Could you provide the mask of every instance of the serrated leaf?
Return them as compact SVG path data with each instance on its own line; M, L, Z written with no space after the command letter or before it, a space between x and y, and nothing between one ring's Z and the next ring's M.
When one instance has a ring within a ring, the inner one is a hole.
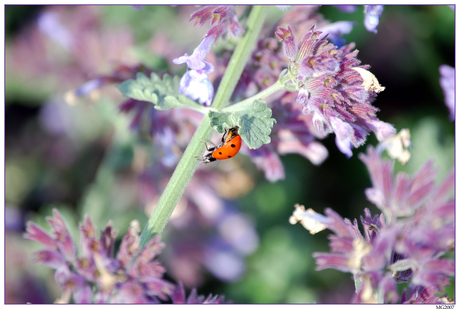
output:
M117 88L126 96L141 101L145 101L153 103L156 109L164 110L176 107L189 108L198 110L202 110L203 106L188 98L180 94L179 93L179 80L178 76L172 77L166 74L164 75L162 80L156 73L151 73L150 79L142 73L137 73L135 80L128 80L120 84Z
M189 107L192 105L197 105L197 103L189 98L186 97L182 95L178 95L178 97L177 98L173 96L166 96L163 101L158 103L156 107L157 109L162 110L163 110L176 107L179 108Z
M211 126L220 133L223 133L226 128L234 127L236 125L240 127L239 132L240 135L247 145L252 149L256 149L264 144L268 144L271 140L269 136L272 128L276 122L276 119L271 118L272 112L265 102L257 100L246 106L242 109L232 113L223 111L222 112L210 111L208 114Z
M234 127L234 126L238 125L237 119L231 114L233 113L221 112L211 111L207 114L210 120L210 124L217 132L222 133L224 132L226 128Z

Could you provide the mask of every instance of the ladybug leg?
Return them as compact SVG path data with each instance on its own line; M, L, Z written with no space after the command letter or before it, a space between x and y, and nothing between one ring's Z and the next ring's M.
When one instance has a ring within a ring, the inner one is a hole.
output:
M217 160L213 157L212 158L212 153L208 153L207 155L201 156L194 156L194 158L196 158L200 160L202 162L206 164L207 163L209 163Z
M212 158L212 153L210 153L208 154L202 158L202 162L206 164L209 163L216 161L216 160L213 156Z
M212 146L213 147L209 147L207 143L204 141L200 141L204 143L207 151L214 151L217 147L214 143L210 142L209 142Z
M222 137L222 143L225 143L227 141L227 137L229 133L229 130L227 129L226 128Z

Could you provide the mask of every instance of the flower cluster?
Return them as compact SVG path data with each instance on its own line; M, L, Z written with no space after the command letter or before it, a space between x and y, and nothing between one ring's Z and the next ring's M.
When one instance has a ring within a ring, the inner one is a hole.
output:
M314 139L322 139L325 135L317 131L313 125L312 115L303 115L301 105L295 104L296 92L281 91L280 94L274 95L265 99L269 105L277 122L272 131L271 138L272 142L257 149L250 150L243 146L241 152L249 155L257 166L265 172L265 177L272 182L285 178L284 168L279 156L289 153L298 153L317 165L321 164L328 156L328 150L320 143ZM265 37L259 41L250 61L238 83L234 96L249 96L258 90L263 90L275 83L283 69L290 66L283 53L283 45L273 37ZM348 33L351 29L351 22L338 22L331 24L317 13L318 6L298 6L293 8L283 16L277 24L281 25L290 24L294 26L295 35L300 35L304 33L311 27L316 24L324 34L329 34L328 39L334 38L335 43L341 40L340 34Z
M445 297L437 296L449 282L449 277L454 275L454 260L443 256L453 248L455 232L454 223L454 211L455 205L452 195L454 176L453 171L439 186L433 186L436 173L432 161L428 161L413 178L401 172L393 179L394 161L383 160L372 147L368 147L367 154L360 155L360 159L364 162L370 174L373 187L365 190L367 198L381 210L383 214L372 216L368 209L365 210L365 217L361 217L364 233L360 233L357 220L351 221L343 218L331 209L325 209L325 216L316 213L310 209L306 211L303 206L296 205L296 210L290 220L293 224L300 221L312 234L327 228L336 234L329 237L331 253L313 253L319 270L330 268L352 273L357 284L357 290L352 302L419 303L440 303L448 301ZM396 284L409 281L408 288L399 295Z
M369 132L373 131L380 141L394 134L395 130L391 125L381 121L374 114L379 110L371 104L377 93L383 89L367 70L369 66L359 66L360 62L356 57L358 50L353 51L354 43L338 48L327 41L324 35L313 26L309 30L298 45L290 26L286 28L278 28L277 35L283 43L284 52L289 61L289 70L292 80L299 89L296 101L303 105L303 111L307 114L313 114L313 123L317 132L324 136L332 132L336 133L336 143L339 149L350 158L352 155L351 146L358 147L364 143Z
M89 217L85 217L84 222L80 225L81 239L81 249L79 254L61 215L57 209L53 209L53 217L46 218L53 230L53 236L49 235L33 223L29 221L24 238L39 242L46 248L36 253L36 260L56 270L55 278L62 290L62 296L55 302L62 303L69 303L72 299L76 303L157 303L168 300L168 295L173 303L185 303L185 295L182 283L177 287L172 283L162 278L165 268L155 259L165 245L159 242L159 236L155 236L144 247L140 249L139 224L134 220L128 231L122 238L117 254L113 256L117 231L113 230L110 222L101 233L100 238L96 238L96 231ZM194 289L186 303L219 303L223 301L223 297L210 297L197 296Z

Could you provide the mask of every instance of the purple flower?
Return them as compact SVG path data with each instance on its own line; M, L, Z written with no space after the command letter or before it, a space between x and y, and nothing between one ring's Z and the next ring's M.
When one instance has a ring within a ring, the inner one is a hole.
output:
M54 218L47 219L52 227L53 232L52 236L44 232L34 224L29 222L24 237L41 243L47 248L36 253L36 260L56 269L55 278L62 290L62 296L55 302L68 303L72 300L76 303L159 303L166 300L170 297L173 303L219 303L223 302L224 297L212 296L198 296L195 288L185 302L185 295L182 283L177 287L162 277L166 270L156 259L164 246L159 240L159 236L153 237L143 248L139 248L140 238L139 234L140 228L137 221L133 221L128 231L122 238L118 252L114 255L114 247L117 231L112 229L111 222L101 233L100 239L96 237L96 231L89 217L85 216L84 222L80 225L81 237L81 246L78 258L74 244L58 210L53 209Z
M435 294L437 291L436 287L430 287L426 288L422 286L412 286L403 290L402 295L401 303L415 304L416 303L448 303L453 304L454 302L453 300L445 296L441 297Z
M172 302L175 304L221 304L224 300L224 296L217 296L219 295L212 296L212 294L205 298L204 296L197 295L197 292L194 288L187 298L185 292L182 282L179 282L178 286L173 292L171 296Z
M187 54L173 60L173 63L178 64L186 63L190 71L185 73L180 82L179 92L184 95L195 100L199 100L200 103L210 106L214 95L214 89L212 84L206 75L214 72L214 67L211 63L204 61L210 50L212 43L217 41L218 38L224 34L229 33L235 36L241 36L244 32L239 23L233 6L207 6L193 13L189 21L195 20L195 24L202 26L205 22L210 20L211 28L205 35L203 40L190 56Z
M447 65L442 65L438 68L441 76L440 79L440 85L443 90L445 99L445 105L449 108L450 114L450 119L453 120L455 119L455 69Z
M357 22L343 21L339 21L320 28L319 29L323 34L326 37L335 45L338 47L340 47L345 44L345 39L342 38L343 35L346 34L350 33L353 27L356 23Z
M197 48L196 48L191 56L186 54L173 60L173 63L178 64L187 63L188 68L192 70L186 72L181 79L179 87L179 92L187 97L197 100L201 103L210 106L214 95L214 89L212 84L206 75L213 72L214 68L212 64L204 60L209 52L214 38L213 34L210 36L206 36Z
M324 138L326 134L316 131L312 123L313 115L303 115L301 105L295 103L297 93L285 91L266 99L269 106L272 110L273 117L277 119L277 125L273 128L271 136L271 145L264 145L256 150L250 150L243 146L240 152L249 155L258 168L264 171L266 179L273 181L284 179L285 175L280 156L290 153L296 153L302 155L316 165L321 164L328 155L328 150L315 138ZM237 97L245 97L253 95L258 90L265 89L277 81L284 67L289 65L282 51L294 58L297 52L297 46L294 35L290 32L291 28L281 30L289 36L290 44L281 44L277 39L270 37L259 40L257 46L252 55L250 63L245 69L235 91ZM318 7L310 6L297 6L285 14L279 23L290 23L295 25L298 30L308 28L318 19L321 24L325 23L315 13ZM301 91L300 95L305 93Z
M210 106L213 98L214 93L214 89L212 84L205 73L199 73L199 71L191 70L185 73L182 77L180 81L179 88L179 92L185 96L198 101L206 106Z
M198 47L196 47L192 55L185 54L182 56L173 60L173 63L178 64L186 63L189 69L198 71L201 73L208 74L213 72L214 68L212 64L204 60L208 54L212 45L214 38L213 36L206 36L202 41Z
M298 51L298 46L296 40L290 27L289 28L289 25L287 29L283 28L278 28L278 33L275 34L282 40L283 44L282 43L284 53L287 58L288 58L290 62L295 62Z
M355 5L336 5L337 8L343 12L350 13L352 13L356 11L357 10L357 6Z
M228 6L207 6L197 11L192 14L189 21L195 20L195 25L198 24L201 26L207 21L210 20L211 28L205 36L206 37L212 37L216 41L221 36L225 34L229 33L235 36L240 36L245 32L239 24L234 7L226 5Z
M246 270L244 255L239 253L221 237L214 237L206 246L203 257L204 257L204 263L209 270L218 278L223 281L229 282L236 281L242 277Z
M72 35L68 29L62 25L59 19L59 13L52 11L46 11L40 15L37 21L38 26L40 30L46 35L52 39L57 42L68 51L69 51L73 43L73 39Z
M352 154L351 147L358 147L364 143L370 131L375 133L379 141L392 135L396 132L391 125L383 122L376 118L375 113L379 110L370 104L378 92L383 90L374 76L366 70L369 66L359 66L359 61L356 57L358 50L352 51L354 45L350 44L339 49L327 42L326 37L319 31L314 31L315 26L312 26L297 47L291 28L279 28L276 34L282 42L286 57L290 60L289 69L292 81L299 87L297 102L303 105L303 113L308 114L313 114L313 124L319 135L324 136L332 132L336 133L336 143L339 149L350 158Z
M436 174L432 161L428 161L413 178L399 172L393 180L393 162L383 159L372 147L368 147L367 154L361 154L360 158L368 168L373 187L366 190L366 195L370 201L382 210L383 214L372 216L369 210L365 208L365 216L361 218L363 234L359 229L357 220L344 219L331 209L325 209L325 217L297 204L296 209L290 219L291 224L299 222L313 234L327 228L335 233L329 236L331 252L314 253L318 270L330 268L352 273L357 284L356 293L351 302L370 302L401 303L410 302L443 303L447 299L434 294L443 292L443 287L450 285L450 277L454 275L454 260L442 256L454 246L454 201L451 197L454 180L453 172L438 186L433 185ZM397 285L403 282L409 282L407 293L399 295Z
M53 209L54 218L46 218L52 227L53 236L49 235L29 221L24 237L39 242L44 245L47 249L37 252L36 259L56 269L55 278L57 283L61 286L62 294L58 302L68 303L72 298L77 303L103 303L107 302L118 303L124 302L135 303L157 303L161 300L166 300L176 286L162 278L165 269L156 261L156 257L163 248L163 244L159 242L159 236L154 237L141 251L139 244L140 239L138 233L139 228L136 224L132 225L122 240L118 254L114 257L112 253L117 231L113 231L110 222L98 240L96 236L96 231L87 215L80 226L81 236L81 250L78 258L75 246L58 210ZM133 265L128 264L134 259Z
M268 145L264 145L258 149L252 150L246 149L246 147L242 148L243 153L249 152L249 153L254 164L260 169L264 171L266 179L272 182L274 182L285 178L284 168L282 164L281 160L278 155L274 150L272 146Z
M373 187L365 190L367 198L379 208L384 213L387 220L393 220L398 217L409 216L413 215L416 210L423 205L423 203L430 195L435 179L436 171L433 167L433 161L428 161L412 180L408 175L402 173L398 174L394 182L393 177L394 161L382 161L380 155L375 152L374 149L369 147L367 155L360 155L360 159L364 162L370 174Z
M365 5L364 8L365 17L364 20L364 24L366 28L369 32L377 33L377 29L376 29L379 23L379 18L383 11L383 5Z
M301 155L316 165L320 164L328 157L328 151L323 145L315 140L314 130L311 129L312 115L303 115L300 105L291 102L295 97L295 93L287 92L282 97L273 104L272 110L277 120L277 124L273 129L271 136L272 142L268 145L264 145L258 149L254 150L247 150L243 148L242 153L248 153L257 167L265 172L265 176L268 180L273 182L285 178L284 168L278 155L284 155L290 153L296 153Z

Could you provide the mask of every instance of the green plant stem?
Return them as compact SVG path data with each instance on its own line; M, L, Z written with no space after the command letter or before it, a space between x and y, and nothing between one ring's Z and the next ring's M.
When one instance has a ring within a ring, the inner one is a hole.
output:
M257 41L258 35L263 25L265 19L267 6L253 6L250 13L245 34L234 51L221 82L213 102L212 107L216 109L220 109L226 106L237 84L252 51Z
M228 112L232 112L243 108L255 101L255 100L262 99L269 96L274 93L285 88L283 84L282 84L279 79L275 84L272 85L268 88L251 97L236 104L234 104L223 109L223 111Z
M195 156L203 154L203 146L200 141L211 139L213 131L210 126L208 117L204 115L202 123L198 127L194 135L177 166L160 199L153 213L149 219L141 234L140 248L144 247L149 240L156 234L161 233L166 225L173 211L200 162ZM245 34L235 50L220 84L211 108L220 109L226 106L232 94L240 77L257 39L265 19L266 6L254 6L249 14L247 29Z

